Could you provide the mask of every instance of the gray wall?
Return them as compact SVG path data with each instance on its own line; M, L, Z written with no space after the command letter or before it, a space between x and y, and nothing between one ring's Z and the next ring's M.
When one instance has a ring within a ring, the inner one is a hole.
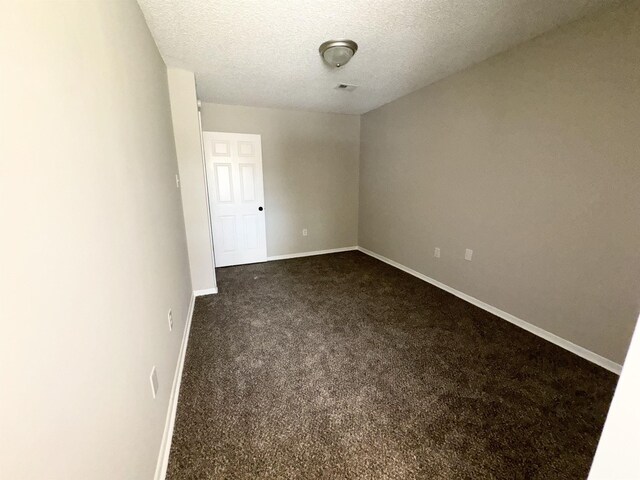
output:
M614 361L623 362L638 312L640 299L640 67L640 2L633 1L616 10L563 27L364 115L361 132L359 244ZM472 263L464 260L465 247L475 250ZM443 249L440 260L433 257L434 246Z
M358 116L202 103L202 129L206 131L261 134L262 140L266 220L267 250L269 256L297 253L357 245L358 201L358 167L360 120ZM308 228L308 237L302 237L302 228Z
M195 79L193 72L175 68L167 68L170 95L172 119L180 177L181 193L187 240L192 287L197 292L209 291L216 287L212 238L210 226L207 195L204 177L204 167L200 125L198 113Z
M166 418L169 396L188 309L191 289L180 193L174 182L177 167L170 112L166 69L135 1L85 2L0 2L0 126L0 306L2 331L0 343L0 478L28 480L153 479ZM149 377L152 365L157 367L159 383L158 399L152 399ZM168 332L167 309L173 308L174 330Z

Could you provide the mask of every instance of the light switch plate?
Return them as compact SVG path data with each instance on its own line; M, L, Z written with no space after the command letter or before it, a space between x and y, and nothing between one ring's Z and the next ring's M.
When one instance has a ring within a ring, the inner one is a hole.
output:
M156 368L157 367L153 366L150 376L150 380L152 393L153 398L155 399L157 395L158 389L158 380L157 375Z
M469 249L466 249L465 254L465 260L470 261L472 260L473 250Z

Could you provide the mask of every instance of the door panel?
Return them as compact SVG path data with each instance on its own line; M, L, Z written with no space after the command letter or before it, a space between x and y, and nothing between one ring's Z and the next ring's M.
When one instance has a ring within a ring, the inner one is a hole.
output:
M218 202L223 202L228 203L233 201L232 194L233 189L232 180L232 168L231 164L224 164L214 163L215 167L216 177L217 198Z
M259 224L258 215L253 214L249 215L243 215L244 225L244 230L246 242L246 249L256 249L259 247L258 234L258 222Z
M261 146L260 135L210 132L203 132L208 182L211 187L209 192L212 223L214 232L214 252L217 267L266 261L265 211L260 209L264 204Z
M255 186L255 177L254 166L249 164L240 164L239 168L241 173L240 180L241 178L241 184L242 202L251 202L255 201L256 197Z
M222 250L225 252L232 252L236 250L237 239L236 230L236 219L232 216L221 216L219 220L222 234L220 239L222 244Z

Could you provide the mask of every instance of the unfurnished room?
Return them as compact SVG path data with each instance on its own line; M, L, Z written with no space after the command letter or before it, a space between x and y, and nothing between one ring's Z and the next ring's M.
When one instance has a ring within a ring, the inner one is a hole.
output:
M640 0L0 0L0 476L1 480L407 479L640 480L640 199Z

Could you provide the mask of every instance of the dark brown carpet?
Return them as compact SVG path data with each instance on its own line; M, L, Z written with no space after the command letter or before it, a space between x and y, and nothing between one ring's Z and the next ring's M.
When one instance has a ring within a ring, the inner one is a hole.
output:
M197 299L187 353L168 472L168 479L312 479L316 478L393 479L586 479L617 379L615 375L420 280L356 251L217 270L220 294Z

